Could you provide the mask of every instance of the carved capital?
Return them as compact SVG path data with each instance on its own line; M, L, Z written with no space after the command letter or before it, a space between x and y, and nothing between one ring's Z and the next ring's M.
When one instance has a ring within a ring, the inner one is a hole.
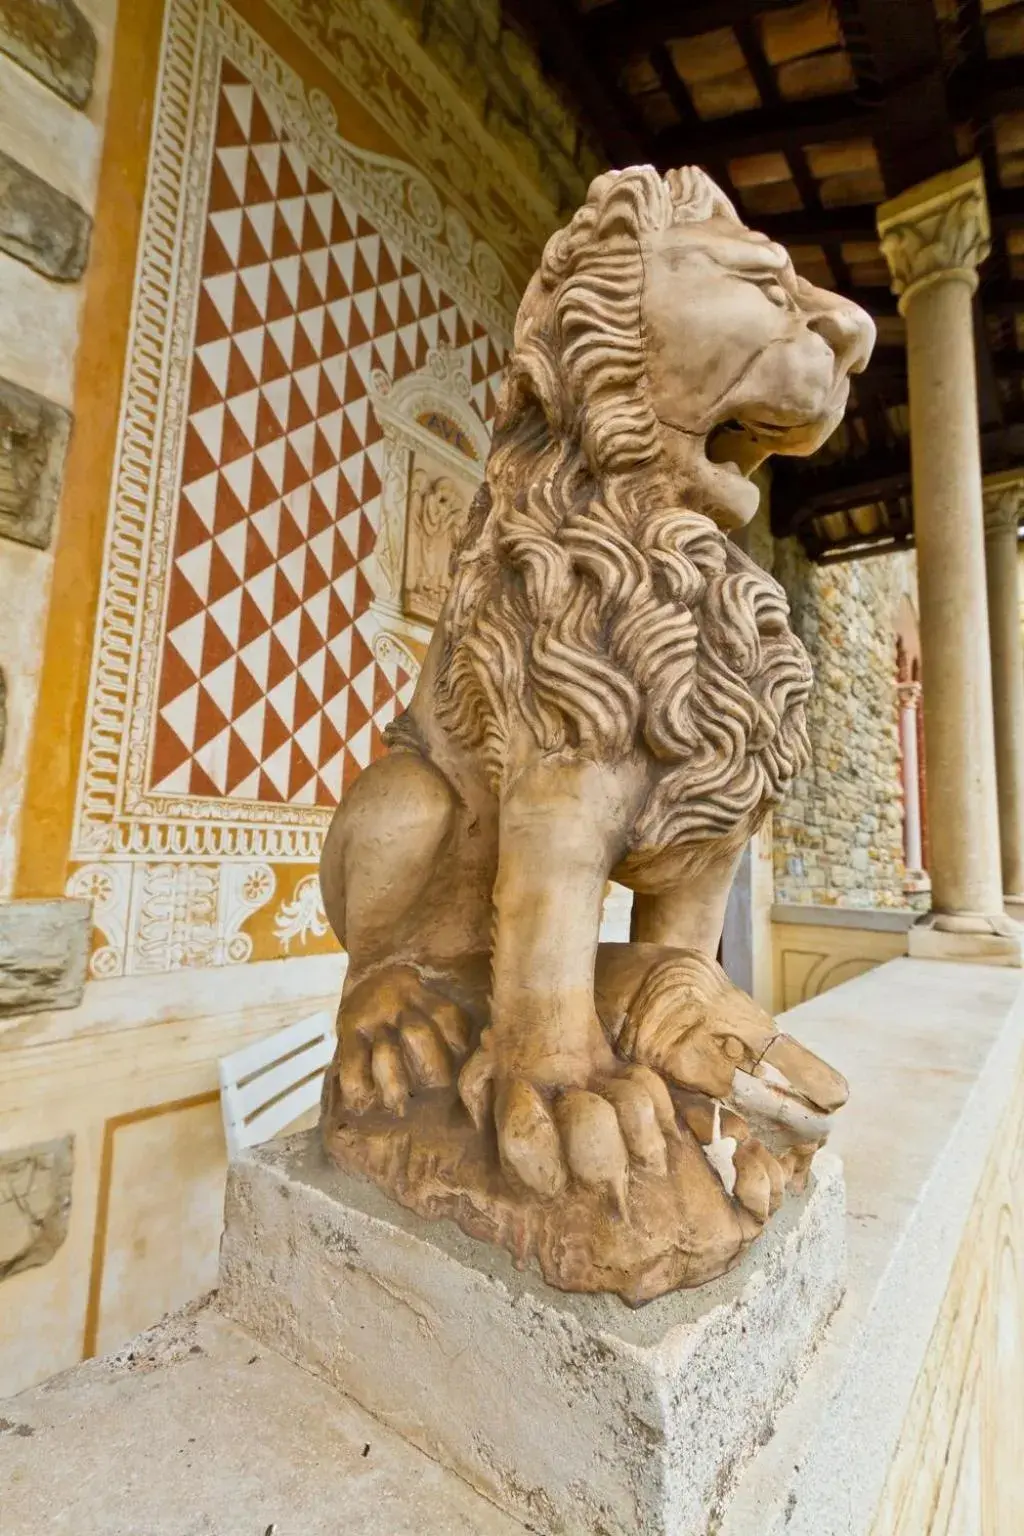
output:
M897 688L899 704L901 709L912 709L917 710L920 706L922 685L918 680L901 682Z
M1003 534L1009 534L1016 537L1018 527L1024 517L1024 470L1013 470L986 477L983 483L983 501L985 534L987 539Z
M977 267L990 250L990 228L983 173L979 160L973 160L962 167L926 181L878 207L877 224L881 247L890 269L893 291L898 297L902 314L913 294L936 281L963 280L973 289L977 286Z

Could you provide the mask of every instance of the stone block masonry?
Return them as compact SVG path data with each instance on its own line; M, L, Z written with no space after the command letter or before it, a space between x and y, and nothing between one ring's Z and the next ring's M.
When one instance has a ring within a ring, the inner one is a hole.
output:
M0 250L29 265L44 276L60 281L74 281L82 276L87 260L91 227L91 219L75 202L0 150Z
M71 104L80 108L86 105L91 94L96 60L96 39L91 25L72 0L0 0L0 49Z
M51 1009L72 1008L82 1002L91 932L91 904L83 900L57 899L45 901L17 901L0 903L0 1018Z
M913 590L912 556L896 554L856 563L822 567L807 561L795 539L775 543L773 572L787 590L794 630L806 646L815 669L815 688L807 708L813 760L805 774L793 784L774 817L775 901L861 907L905 907L902 792L898 727L895 615L902 593Z
M70 433L71 415L57 405L4 379L0 379L0 535L42 550L49 546L59 498L63 468Z

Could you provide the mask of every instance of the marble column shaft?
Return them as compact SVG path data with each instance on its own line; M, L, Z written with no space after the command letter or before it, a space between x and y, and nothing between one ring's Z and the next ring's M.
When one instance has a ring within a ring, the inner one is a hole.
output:
M989 476L984 483L985 543L996 757L1003 887L1006 898L1024 902L1024 655L1021 647L1018 560L1018 527L1024 512L1024 470Z
M937 927L984 932L999 931L983 919L1003 917L983 532L981 472L972 307L979 263L989 250L989 227L981 164L973 162L894 198L878 210L879 233L907 329L913 496L918 568L933 901Z

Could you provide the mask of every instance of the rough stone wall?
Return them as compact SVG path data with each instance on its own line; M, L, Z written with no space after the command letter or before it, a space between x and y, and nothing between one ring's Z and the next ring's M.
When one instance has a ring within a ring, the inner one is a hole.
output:
M24 775L36 697L57 510L71 419L73 369L105 106L108 52L99 57L98 40L106 44L115 9L114 0L98 0L81 10L72 0L0 0L0 317L0 685L7 699L0 725L0 899L12 889Z
M542 186L560 214L572 212L585 195L588 182L608 164L594 141L580 125L571 107L543 76L535 53L517 31L504 24L500 0L390 0L433 61L456 83L465 101L472 105L490 134L507 149L517 164Z
M782 540L774 545L774 573L788 592L794 628L811 655L816 681L808 712L813 762L774 815L775 901L782 903L809 903L855 907L905 907L900 758L896 685L896 614L903 593L915 594L914 556L901 553L826 567L809 563L796 540Z
M89 933L88 910L84 903L4 901L12 889L30 738L36 706L58 510L72 424L73 371L91 235L110 58L109 39L117 3L111 0L45 0L0 0L0 337L0 1015L74 1006L81 1000Z

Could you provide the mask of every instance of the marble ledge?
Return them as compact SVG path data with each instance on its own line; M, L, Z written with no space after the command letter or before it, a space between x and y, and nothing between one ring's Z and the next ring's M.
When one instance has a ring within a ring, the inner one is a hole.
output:
M904 958L892 961L783 1014L780 1023L848 1076L852 1096L828 1145L843 1161L847 1186L847 1294L797 1396L779 1415L775 1434L742 1477L720 1536L868 1536L982 1178L1018 1086L1024 1052L1024 983L1018 970Z
M796 903L785 903L772 905L770 916L773 923L821 927L836 927L867 931L905 932L909 930L921 914L915 910L900 908L855 908Z

